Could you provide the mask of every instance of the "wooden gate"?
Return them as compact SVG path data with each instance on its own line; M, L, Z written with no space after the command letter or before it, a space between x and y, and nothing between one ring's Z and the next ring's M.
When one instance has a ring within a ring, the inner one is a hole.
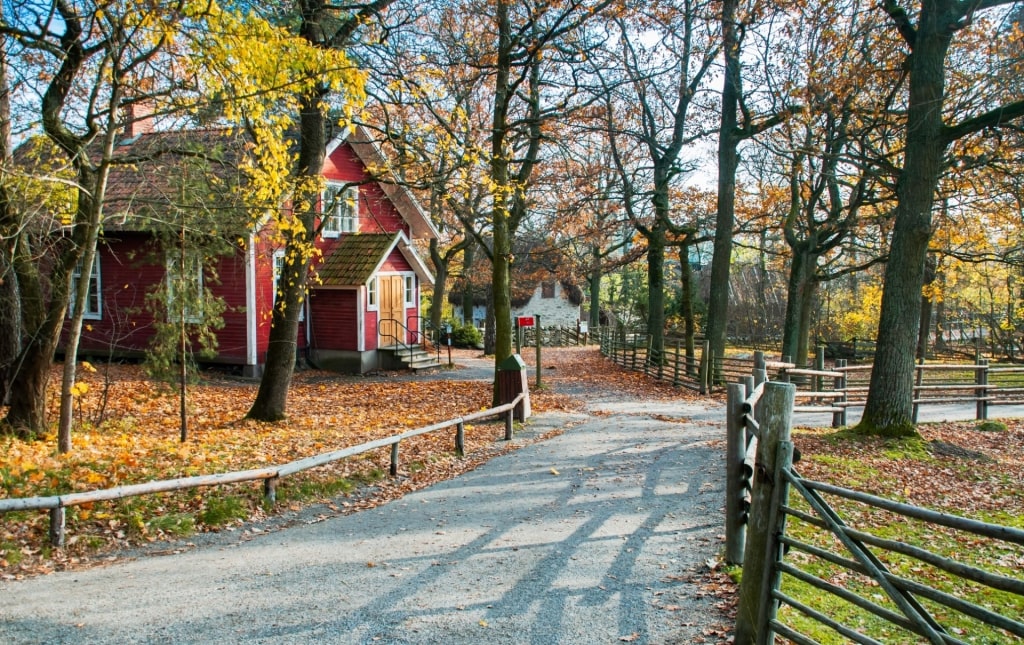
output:
M407 342L402 336L404 309L404 276L379 276L378 281L380 296L379 321L378 327L379 333L379 345L384 346L390 346Z
M746 458L742 450L731 450L730 460L738 462L732 477L752 478L736 629L737 645L773 643L776 634L801 645L819 642L806 633L824 631L838 641L869 644L923 642L935 644L1001 643L1024 638L1024 624L1020 620L1024 606L1024 582L1015 563L1024 560L1024 530L955 516L800 477L794 467L790 428L795 389L791 384L765 382L739 405L730 404L730 413L747 419L743 424L756 435L756 462ZM928 543L910 544L868 531L868 515L884 513L888 525L909 522L921 524ZM989 542L1001 556L998 563L974 561L972 551ZM744 498L742 486L729 486L731 504Z

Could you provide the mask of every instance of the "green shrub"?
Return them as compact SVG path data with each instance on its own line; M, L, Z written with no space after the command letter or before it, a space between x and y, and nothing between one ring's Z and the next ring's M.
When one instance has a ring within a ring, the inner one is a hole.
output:
M452 344L455 346L473 348L482 344L483 339L479 330L471 324L453 327L452 336Z

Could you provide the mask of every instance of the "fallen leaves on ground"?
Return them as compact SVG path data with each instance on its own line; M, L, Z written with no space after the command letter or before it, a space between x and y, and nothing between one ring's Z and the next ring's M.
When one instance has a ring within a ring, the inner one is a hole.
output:
M923 424L917 427L924 443L875 437L852 437L827 429L794 431L794 442L805 458L795 466L802 476L897 499L912 504L966 516L1000 511L1016 517L1024 515L1024 419L1007 419L1005 431L978 430L979 421L967 421ZM849 459L861 465L859 469L837 469L834 465L836 459ZM870 475L870 488L866 490L862 479ZM917 448L923 449L923 455L906 455Z
M56 455L54 435L31 443L0 435L0 497L34 497L93 490L157 480L266 467L382 438L489 407L493 390L490 382L428 379L354 377L313 370L296 373L289 394L289 419L276 423L261 423L244 419L259 384L215 370L205 371L201 383L188 388L188 442L179 442L179 401L173 390L146 378L139 365L99 365L79 370L81 395L76 399L72 452ZM264 508L258 482L130 498L116 502L87 504L67 509L66 547L48 547L49 518L45 511L6 513L0 533L0 577L15 578L101 562L117 549L185 536L193 531L232 530L244 521L263 519L270 510ZM388 479L389 449L380 449L282 480L278 492L280 509L296 510L327 501L327 512L351 512L373 506L466 471L511 448L502 440L505 426L499 421L466 425L464 459L454 455L454 429L416 437L401 443L399 477ZM687 394L612 365L593 348L544 349L545 384L570 382L629 392L638 397L660 398ZM530 392L533 411L580 410L585 404L583 398L560 393L548 386ZM49 418L57 418L59 365L50 381ZM335 485L344 479L361 488L338 506L329 501L348 490ZM462 355L480 357L480 353L462 349Z

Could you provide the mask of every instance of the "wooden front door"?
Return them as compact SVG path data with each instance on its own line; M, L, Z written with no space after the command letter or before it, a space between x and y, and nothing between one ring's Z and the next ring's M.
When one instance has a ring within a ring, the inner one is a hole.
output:
M404 324L404 281L402 276L379 276L378 283L380 292L379 323L379 342L381 346L390 346L405 341L403 329L398 323Z

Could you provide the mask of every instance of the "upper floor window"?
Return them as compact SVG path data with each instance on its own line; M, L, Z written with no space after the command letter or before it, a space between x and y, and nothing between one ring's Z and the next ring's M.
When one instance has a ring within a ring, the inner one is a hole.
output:
M100 284L100 262L99 253L95 253L92 268L88 277L88 291L82 318L89 319L102 319ZM73 268L71 279L71 288L68 315L73 316L79 282L82 278L82 260Z
M552 281L543 281L542 284L542 292L541 297L546 299L547 298L555 298L555 283Z
M345 187L339 184L328 184L323 194L323 211L324 225L322 230L324 237L333 238L337 237L342 233L356 232L358 230L359 190L358 186Z
M283 297L283 293L280 292L279 279L285 268L285 252L283 249L274 251L273 278L274 303L276 307L278 298ZM300 303L299 314L299 322L304 321L304 316L305 306Z

